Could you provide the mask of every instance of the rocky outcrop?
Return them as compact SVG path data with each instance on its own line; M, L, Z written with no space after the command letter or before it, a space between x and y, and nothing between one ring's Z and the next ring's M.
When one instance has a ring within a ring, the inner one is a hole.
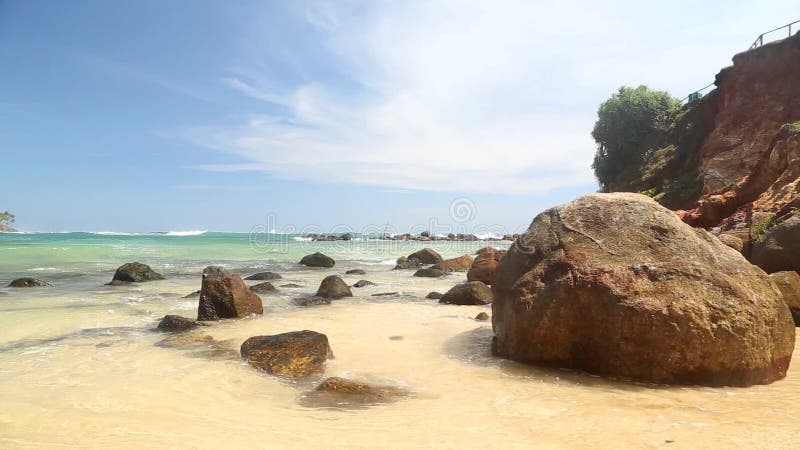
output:
M751 262L769 273L788 270L800 272L800 214L793 214L786 220L768 229L761 240L752 245Z
M279 274L272 272L261 272L254 274L243 279L250 280L269 281L282 279L283 277Z
M111 284L154 281L164 279L162 275L156 272L148 265L136 262L124 264L117 269L112 279Z
M315 331L303 330L273 335L257 336L247 339L241 346L241 355L249 364L267 373L291 377L303 377L324 372L324 364L327 359L334 357L326 335Z
M439 269L431 267L432 268L425 268L417 270L413 275L415 277L419 277L436 278L444 276L448 273Z
M27 277L19 278L14 280L9 283L8 287L20 288L41 287L46 287L53 286L49 283L35 278Z
M587 195L567 204L546 211L535 218L526 234L518 239L498 267L493 283L493 353L518 361L567 367L604 375L615 375L652 382L739 386L768 383L785 377L794 346L794 328L788 308L767 275L706 231L690 228L671 212L644 195L619 193Z
M268 293L278 291L273 284L269 282L263 282L250 286L250 290L256 293Z
M473 262L473 258L469 255L464 255L459 257L455 258L444 260L438 263L434 264L433 268L441 270L445 272L465 272L469 270Z
M411 254L407 257L408 260L417 259L423 264L435 264L443 261L443 258L434 250L430 248L425 248Z
M302 398L302 406L314 407L366 406L393 402L409 395L404 389L391 386L374 385L362 382L336 377L326 379L312 391L305 394Z
M190 330L200 326L199 322L177 315L165 315L158 324L156 328L160 331L171 332L180 332Z
M467 281L480 281L490 286L492 283L495 271L499 263L505 255L506 251L491 249L483 252L478 255L467 273Z
M245 317L251 314L263 314L263 306L261 300L244 282L241 277L234 275L221 266L209 266L203 272L201 290L199 301L197 320L206 321L213 321L225 318Z
M336 261L332 258L319 252L315 252L315 253L305 256L301 259L300 264L311 267L318 267L329 268L334 267Z
M330 275L323 279L315 296L330 299L337 299L345 297L352 297L353 295L348 285L337 275Z
M800 274L794 271L784 271L770 274L770 277L781 292L785 303L787 304L791 313L796 327L800 327Z
M439 299L439 303L447 304L466 305L483 305L491 303L493 298L491 289L483 283L479 281L474 281L457 285L452 288Z

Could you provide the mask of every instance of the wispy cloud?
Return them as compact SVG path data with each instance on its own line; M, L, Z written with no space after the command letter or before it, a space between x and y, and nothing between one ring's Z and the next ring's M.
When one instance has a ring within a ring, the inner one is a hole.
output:
M236 164L194 166L215 171L261 170L280 177L363 184L393 189L542 194L559 188L594 187L590 164L595 147L589 136L597 105L620 85L652 81L653 87L677 89L676 96L704 84L728 60L737 42L724 44L731 34L708 40L709 30L685 25L680 29L667 21L649 20L661 15L680 17L684 5L664 6L665 11L654 11L652 5L629 1L614 5L567 2L540 4L527 1L487 2L413 1L379 2L357 8L331 2L309 2L302 19L315 30L319 50L343 79L329 75L299 77L291 90L267 81L277 78L261 60L249 65L262 69L264 79L225 78L222 82L240 94L283 106L280 113L253 115L241 123L187 127L180 132L196 143L231 154ZM743 13L727 20L732 29L747 15Z

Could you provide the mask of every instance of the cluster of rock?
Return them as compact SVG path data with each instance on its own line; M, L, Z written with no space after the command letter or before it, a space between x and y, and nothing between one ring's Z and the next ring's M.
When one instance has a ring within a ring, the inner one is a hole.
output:
M346 233L338 235L328 234L321 234L311 233L304 236L315 241L350 241L354 237L352 233Z
M469 242L474 241L513 241L520 235L516 234L506 234L499 238L490 237L482 238L473 234L453 233L449 233L446 235L432 235L430 232L426 231L418 235L414 235L410 233L406 233L394 235L390 235L386 234L376 237L376 239L397 241L420 241L424 242L433 241L465 241Z

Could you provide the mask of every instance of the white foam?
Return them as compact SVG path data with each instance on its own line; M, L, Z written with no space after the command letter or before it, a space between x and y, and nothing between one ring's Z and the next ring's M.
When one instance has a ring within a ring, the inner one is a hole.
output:
M165 233L165 235L170 236L194 236L206 234L208 230L191 230L189 231L169 231Z
M292 238L294 241L301 242L308 242L313 240L313 238L307 237L294 237Z

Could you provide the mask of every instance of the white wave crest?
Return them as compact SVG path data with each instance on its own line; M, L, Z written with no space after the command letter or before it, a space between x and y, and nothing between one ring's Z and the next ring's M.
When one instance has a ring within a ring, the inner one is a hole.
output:
M165 233L163 233L167 236L193 236L202 235L208 232L206 231L208 230L192 230L188 231L169 231Z

